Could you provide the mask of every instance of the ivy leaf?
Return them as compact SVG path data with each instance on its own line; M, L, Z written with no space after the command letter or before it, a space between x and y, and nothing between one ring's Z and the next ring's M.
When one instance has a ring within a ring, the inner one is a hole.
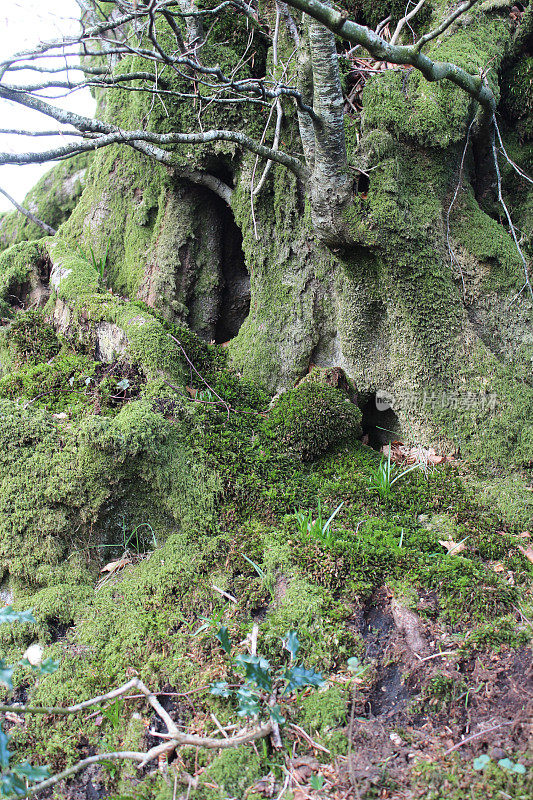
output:
M237 714L240 716L253 716L257 717L259 714L261 709L258 700L258 696L249 689L245 687L241 687L236 693L238 700L238 705Z
M524 765L514 762L508 758L498 760L498 765L505 770L519 774L526 774L526 769Z
M270 709L270 716L273 721L279 725L285 724L285 719L281 712L279 704L274 704Z
M475 758L472 765L474 770L479 771L483 770L491 761L490 757L487 754L483 754L476 758Z
M219 641L226 654L230 655L231 651L231 643L228 632L228 628L226 626L222 625L217 632L216 637Z
M130 382L127 378L124 378L118 382L117 385L117 389L125 391L129 389L131 385Z
M8 749L8 742L10 737L3 731L0 722L0 765L4 771L6 769L9 767L9 761L12 754Z
M286 670L283 676L287 683L284 693L288 693L299 687L312 686L318 687L324 685L325 681L320 673L316 673L313 669L307 670L301 666L295 666Z
M56 672L59 668L60 662L53 659L54 658L49 657L42 661L42 663L34 669L41 675L50 675Z
M0 659L0 684L4 685L9 691L13 691L12 677L14 669L12 666L7 665L4 659Z
M268 661L261 657L243 654L239 654L235 659L235 665L244 669L246 679L254 682L258 687L267 691L271 691L272 681L270 671L271 667Z
M51 775L48 767L33 766L27 761L12 766L12 771L21 778L25 778L29 781L38 782L45 780Z
M210 688L210 693L215 696L219 696L227 698L231 696L232 691L226 681L219 681L212 684Z
M34 623L36 622L31 609L20 612L13 610L12 606L8 605L0 610L0 624L5 623L22 622Z
M27 794L27 786L26 781L11 772L0 777L0 797L11 797L14 795L19 795L19 796Z
M296 631L290 630L284 640L283 643L284 648L291 654L291 661L294 660L300 648L300 644L297 635Z

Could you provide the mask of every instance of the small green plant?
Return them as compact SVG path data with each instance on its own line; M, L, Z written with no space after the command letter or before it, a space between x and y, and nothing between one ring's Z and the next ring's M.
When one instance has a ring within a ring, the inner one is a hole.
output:
M275 594L274 587L272 581L262 569L253 561L248 557L242 553L242 556L254 569L261 580L263 584L268 590L272 600L276 599L275 598Z
M4 732L0 721L0 798L10 798L22 795L26 796L28 789L28 784L37 783L46 779L51 775L48 767L33 766L27 760L20 762L13 762L13 754L8 748L10 736ZM57 670L59 664L49 658L38 664L32 664L25 658L13 665L7 665L4 659L0 659L0 684L6 688L9 693L13 692L12 676L16 666L30 667L35 674L42 675L51 674ZM36 623L31 610L20 612L14 611L10 605L0 610L0 624L19 622L20 623Z
M313 774L310 779L310 784L311 788L315 791L320 791L324 787L325 779L322 774Z
M414 470L420 468L420 464L417 463L400 472L397 466L391 463L391 449L389 446L389 452L387 458L382 458L379 465L373 469L369 481L370 488L376 490L382 499L387 499L390 495L394 484Z
M124 706L124 701L120 698L106 708L101 710L102 715L110 724L114 732L118 732L120 728L122 707Z
M93 248L92 245L89 245L89 254L85 253L80 245L79 247L80 253L85 260L92 264L92 265L98 274L102 283L104 282L105 272L111 239L109 237L103 256L97 257Z
M317 513L317 517L313 519L313 512L310 510L306 512L302 511L295 511L295 518L302 536L308 536L319 542L323 547L328 548L334 543L336 536L331 527L331 523L342 507L345 502L341 502L324 523L322 512L321 502L319 498Z
M222 648L231 660L231 668L233 672L244 676L244 682L236 689L226 681L220 681L213 683L210 690L213 695L226 698L234 697L237 702L237 714L242 717L269 717L275 723L282 725L285 721L281 707L276 699L282 700L301 688L322 686L325 682L321 674L296 663L296 657L300 647L296 632L290 629L283 641L283 646L290 654L289 666L281 669L273 674L270 662L261 656L246 654L234 654L227 627L221 626L216 636Z
M525 766L521 763L515 762L508 758L501 758L497 763L499 767L509 772L522 775L525 775L527 771ZM472 765L473 769L477 771L483 771L492 761L491 757L486 754L482 754L473 760Z
M157 548L157 540L153 529L149 522L141 523L128 532L124 516L120 520L121 541L117 543L103 544L101 548L110 548L121 549L123 553L127 553L137 555L144 555L147 551Z

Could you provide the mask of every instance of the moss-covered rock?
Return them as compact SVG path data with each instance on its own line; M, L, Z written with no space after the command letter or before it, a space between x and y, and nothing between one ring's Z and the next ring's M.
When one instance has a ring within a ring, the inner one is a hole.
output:
M85 185L86 172L93 154L80 154L54 166L28 193L22 205L39 219L57 230L68 218L77 204ZM20 242L41 239L43 235L42 229L17 211L0 214L0 251Z
M310 382L306 382L284 393L276 402L269 416L269 431L282 447L297 454L305 461L311 460L327 450L331 446L350 438L357 438L361 436L361 411L354 405L338 390Z

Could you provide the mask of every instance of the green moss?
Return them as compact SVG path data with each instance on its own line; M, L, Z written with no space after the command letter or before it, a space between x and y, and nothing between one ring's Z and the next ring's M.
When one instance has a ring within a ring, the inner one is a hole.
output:
M446 147L465 136L470 103L470 98L466 93L448 81L429 83L416 69L408 72L388 71L367 81L364 91L365 124L370 127L390 131L395 137L432 146ZM454 63L476 76L489 60L494 65L488 74L488 82L498 97L498 87L496 79L497 65L501 62L509 36L509 26L503 17L472 13L465 24L455 29L453 35L440 37L429 46L427 54L434 60Z
M40 361L47 362L59 352L60 344L53 328L44 318L42 312L31 310L18 314L8 327L3 329L0 334L0 348L5 347L9 352L9 361L15 366L21 366L26 363L35 364Z
M208 766L202 777L202 784L209 783L215 783L218 788L214 790L203 785L197 792L193 792L191 796L203 800L225 800L229 796L242 797L261 776L261 761L258 755L249 748L226 749Z
M68 219L80 198L85 182L85 176L92 154L80 154L58 164L42 177L26 196L22 204L41 220L56 230ZM16 243L41 239L43 235L43 230L17 211L0 215L0 251Z
M281 446L298 455L305 461L311 460L327 450L331 446L350 438L356 438L361 435L361 411L338 390L312 382L303 382L296 388L285 393L277 400L269 416L268 429L271 435Z
M346 721L347 705L346 692L338 687L330 687L325 690L318 691L308 695L300 701L303 714L303 718L304 724L315 731L320 730L325 726L329 728L337 727Z
M36 286L39 280L39 265L48 260L48 254L44 244L45 240L35 242L25 242L11 246L0 254L0 312L5 318L11 315L11 306L17 305L17 298L22 299L22 295Z
M473 770L472 762L465 762L457 758L444 763L429 762L419 763L414 770L414 797L426 800L462 800L467 793L474 800L495 800L504 794L512 800L521 800L531 795L532 783L532 772L530 768L525 776L513 775L493 762L482 771ZM519 762L524 762L524 756L510 754Z
M483 479L474 476L468 476L465 483L472 490L479 502L494 510L503 523L520 532L527 529L533 516L533 498L527 475L519 473L514 473L500 477L484 475Z
M290 578L283 597L262 626L262 634L265 644L265 652L273 654L279 650L279 643L290 629L297 630L301 645L300 657L306 665L331 670L335 664L345 660L352 654L353 640L343 623L349 615L348 609L340 603L335 602L328 591L304 578Z
M462 652L469 656L477 652L489 649L499 650L503 647L515 647L527 646L531 641L532 633L526 626L518 627L514 618L510 616L501 618L496 621L488 621L478 626L467 635L461 648Z

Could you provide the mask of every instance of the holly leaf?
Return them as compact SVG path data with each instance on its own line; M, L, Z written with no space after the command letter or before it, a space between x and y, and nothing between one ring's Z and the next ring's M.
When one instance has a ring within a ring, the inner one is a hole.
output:
M241 687L236 693L238 700L238 705L237 714L240 716L252 716L257 717L261 710L258 696L249 689L245 687Z
M282 714L279 704L276 704L270 707L270 716L273 722L277 723L279 725L285 724L285 718Z
M230 655L232 647L228 632L228 628L226 626L222 625L217 632L216 637L219 641L226 654Z
M13 691L12 677L14 669L12 666L7 665L4 659L0 659L0 684L4 685L9 691Z
M0 797L12 797L13 795L17 795L21 796L27 794L27 785L25 780L19 777L12 772L0 777Z
M0 624L5 623L21 622L22 623L36 623L36 622L31 609L21 612L13 610L12 606L8 605L0 610Z
M210 693L215 696L219 696L227 698L231 696L232 691L229 687L228 683L224 681L219 681L212 684L210 688Z
M283 641L283 645L286 650L291 654L291 661L294 660L300 648L300 644L297 635L296 631L290 630Z
M235 659L235 665L244 669L246 679L255 683L257 687L267 691L271 691L272 681L270 671L271 667L268 661L261 657L244 654L239 654Z
M60 662L53 659L54 658L49 657L42 661L40 665L34 668L40 675L50 675L56 672L59 668Z
M25 778L29 781L34 782L39 782L46 779L51 775L48 767L33 766L27 761L12 766L12 771L21 778Z
M3 770L7 769L9 766L9 761L12 754L8 749L8 742L10 737L4 732L0 722L0 765Z
M312 669L308 670L301 666L295 666L286 670L283 676L287 683L284 693L288 693L297 688L308 686L313 686L318 687L324 685L325 681L321 674L316 672Z

